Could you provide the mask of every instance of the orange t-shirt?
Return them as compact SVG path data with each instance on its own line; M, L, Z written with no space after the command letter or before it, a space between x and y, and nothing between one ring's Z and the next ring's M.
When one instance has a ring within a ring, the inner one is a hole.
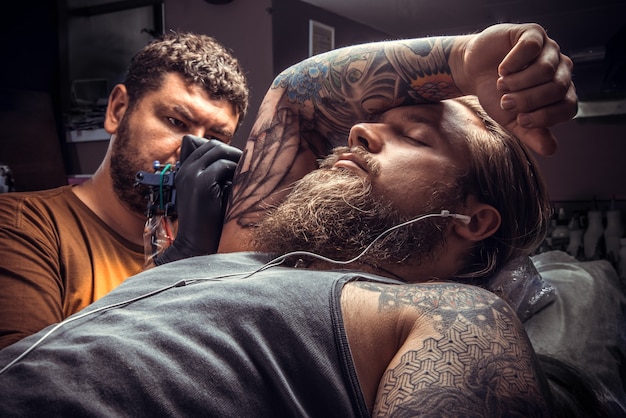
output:
M115 232L78 199L69 186L63 186L58 188L34 192L0 194L0 349L49 325L60 321L83 308L106 294L127 278L141 271L144 263L143 247L128 241Z

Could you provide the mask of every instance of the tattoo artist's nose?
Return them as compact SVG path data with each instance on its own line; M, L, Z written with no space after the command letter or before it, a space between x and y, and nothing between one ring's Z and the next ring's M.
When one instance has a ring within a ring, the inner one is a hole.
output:
M382 124L366 123L360 123L354 125L351 129L349 134L348 141L349 146L360 146L372 153L377 153L382 149L383 143L381 128L382 128Z
M192 127L191 129L190 127L188 134L196 136L202 138L204 137L207 131L207 130L202 127Z

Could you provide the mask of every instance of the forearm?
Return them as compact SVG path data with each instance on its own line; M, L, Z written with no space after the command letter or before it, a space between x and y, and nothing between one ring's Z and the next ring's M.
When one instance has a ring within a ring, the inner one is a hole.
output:
M434 37L430 38L378 42L342 48L309 58L283 71L275 80L270 90L278 91L279 96L271 95L272 106L265 107L270 113L282 109L288 109L303 121L313 123L302 127L311 128L326 137L330 136L329 142L344 144L347 133L356 121L369 119L373 116L397 105L431 102L458 96L460 92L456 87L452 78L449 60L456 37ZM266 124L260 119L252 134L263 131Z

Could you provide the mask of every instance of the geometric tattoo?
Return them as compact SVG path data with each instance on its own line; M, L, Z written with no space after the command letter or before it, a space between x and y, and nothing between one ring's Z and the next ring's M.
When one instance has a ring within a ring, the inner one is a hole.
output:
M510 307L492 294L477 287L450 283L391 286L380 286L376 283L356 282L359 287L380 292L379 308L383 310L414 307L425 317L424 322L434 328L438 336L424 339L422 348L404 353L399 364L387 371L381 380L374 415L390 417L415 416L415 411L421 411L420 416L462 417L543 416L546 411L534 354L523 329Z

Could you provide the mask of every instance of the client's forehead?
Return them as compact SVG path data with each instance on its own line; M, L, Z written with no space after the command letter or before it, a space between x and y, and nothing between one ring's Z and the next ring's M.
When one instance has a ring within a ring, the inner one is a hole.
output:
M444 105L441 101L440 103L413 105L399 106L390 109L381 114L378 121L384 123L394 123L406 120L413 120L420 122L438 125L442 117Z
M379 119L379 123L387 123L393 125L400 125L414 123L422 123L428 125L437 131L452 144L467 141L467 133L476 129L486 129L478 116L469 108L463 104L453 100L445 100L438 103L401 106L390 109L383 113Z
M480 121L472 110L463 104L453 99L449 99L436 103L420 104L400 106L395 107L383 112L379 120L380 122L384 122L392 118L393 116L398 117L402 116L407 117L411 117L423 120L425 122L430 121L435 124L443 119L450 119L471 120Z

